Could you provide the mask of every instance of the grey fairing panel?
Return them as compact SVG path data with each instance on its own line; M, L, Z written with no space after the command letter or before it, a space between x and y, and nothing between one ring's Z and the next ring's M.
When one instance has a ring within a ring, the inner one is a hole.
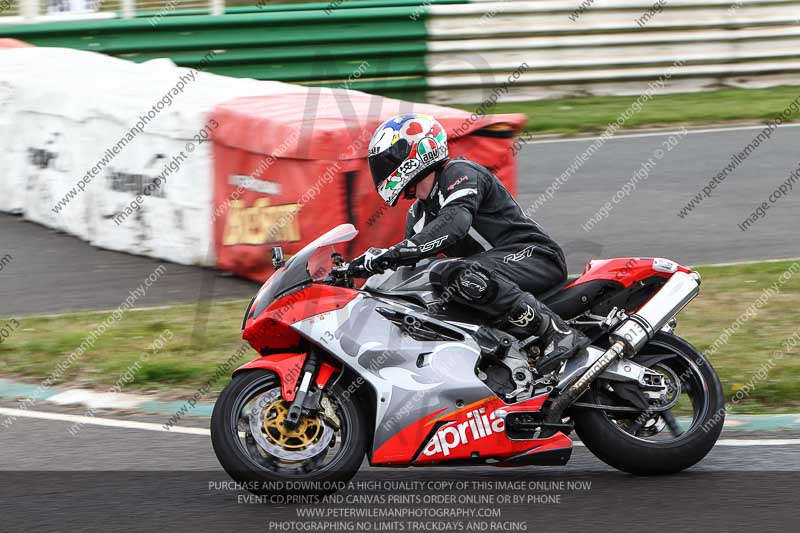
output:
M416 314L412 309L391 301L383 300L362 294L343 308L297 322L292 327L314 343L322 347L356 372L373 388L376 394L376 415L373 451L378 449L400 430L432 413L443 410L452 411L462 402L467 405L495 394L476 376L475 370L481 352L474 339L466 334L463 342L417 341L402 333L400 328L375 311L378 305ZM416 366L420 354L427 354L421 367ZM414 440L422 440L426 435L413 436Z
M401 267L394 271L390 271L370 277L364 285L363 290L380 295L405 297L414 299L426 306L433 304L437 301L432 289L430 280L432 268L457 259L435 259L422 261L416 267Z

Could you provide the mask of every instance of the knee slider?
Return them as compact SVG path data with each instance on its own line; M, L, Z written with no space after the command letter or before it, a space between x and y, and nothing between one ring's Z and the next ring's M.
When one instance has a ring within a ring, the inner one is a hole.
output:
M498 285L493 273L478 263L460 261L444 271L441 276L440 289L443 295L448 294L452 299L461 303L472 304L487 304L493 302L497 295Z

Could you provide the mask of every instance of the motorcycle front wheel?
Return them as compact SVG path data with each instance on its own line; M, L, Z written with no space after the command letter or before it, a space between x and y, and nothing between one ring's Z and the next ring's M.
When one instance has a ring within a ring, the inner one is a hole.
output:
M570 412L577 434L590 451L605 463L620 470L637 475L654 475L675 473L690 467L705 457L715 444L723 428L725 410L723 390L716 372L702 353L680 337L661 331L632 361L639 362L650 361L645 366L663 375L669 390L665 403L658 403L652 411L629 412L576 407ZM630 408L631 404L622 400L614 393L612 384L597 380L578 402L583 404L608 405ZM658 409L670 406L666 411Z
M327 494L342 489L358 470L365 455L367 443L367 427L363 416L353 401L345 401L344 389L337 384L323 394L321 413L313 416L304 415L296 428L287 428L284 424L290 402L282 400L280 380L273 372L255 370L238 374L222 392L214 407L211 422L211 439L216 456L226 472L246 489L256 494Z

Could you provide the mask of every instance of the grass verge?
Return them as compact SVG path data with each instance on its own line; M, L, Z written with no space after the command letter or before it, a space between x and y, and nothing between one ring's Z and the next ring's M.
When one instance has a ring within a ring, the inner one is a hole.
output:
M771 119L777 116L795 99L800 95L800 87L785 86L765 89L734 89L706 92L659 95L643 103L641 111L632 115L624 124L624 128L635 128L664 126L716 124L732 121L758 121ZM490 109L490 113L522 113L528 116L526 131L544 134L570 134L602 132L635 102L638 96L610 96L606 97L587 97L519 102L501 103ZM477 109L480 105L456 106L469 111ZM792 120L799 119L796 114Z
M246 301L214 302L208 311L209 321L204 325L195 305L178 305L165 309L129 312L97 339L93 347L66 368L59 382L87 386L100 390L109 388L119 381L131 368L135 368L133 381L125 385L124 391L160 391L178 398L205 383L219 365L235 353L242 344L239 334L240 322ZM783 358L775 358L773 353L784 349L783 340L800 336L800 275L799 271L789 277L757 312L740 322L726 344L711 356L712 363L721 376L729 403L736 390L748 390L746 397L733 405L732 412L797 412L800 408L800 362L790 349ZM703 278L701 295L679 316L678 333L704 351L762 295L764 290L774 286L793 261L717 267L697 267ZM0 345L0 375L34 381L46 379L108 315L104 313L79 313L60 317L29 317L15 319L20 323ZM140 362L149 345L166 331L170 331L169 340L160 351ZM241 356L242 363L256 356L250 349ZM759 372L771 358L776 363L765 372ZM228 380L223 376L213 389L220 389ZM1 326L9 320L0 320Z

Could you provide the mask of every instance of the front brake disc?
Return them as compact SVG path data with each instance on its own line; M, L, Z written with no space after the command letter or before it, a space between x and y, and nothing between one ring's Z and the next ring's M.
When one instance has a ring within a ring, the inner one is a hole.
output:
M285 402L281 397L281 392L279 388L275 388L260 395L256 400L250 412L249 423L251 434L258 445L268 454L280 460L291 462L303 461L314 457L325 451L332 441L334 434L333 429L319 417L313 418L302 418L297 428L291 429L283 425L288 409Z

